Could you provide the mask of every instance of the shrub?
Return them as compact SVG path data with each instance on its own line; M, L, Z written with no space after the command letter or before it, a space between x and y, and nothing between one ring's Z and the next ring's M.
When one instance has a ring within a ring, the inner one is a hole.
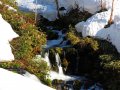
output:
M63 52L63 49L59 47L56 47L55 50L55 52L59 54L60 56Z
M20 62L14 61L12 62L1 62L0 65L1 68L10 69L24 68L22 66L22 64L18 63Z
M70 24L69 28L69 32L67 34L67 39L72 43L70 44L75 45L79 42L80 42L80 38L77 36L76 36L75 32L75 28L73 28Z
M113 44L105 40L96 39L96 41L97 41L99 46L99 50L98 50L100 54L109 54L113 53L114 54L118 54L117 50L116 50L115 46L111 45Z
M19 34L20 38L19 36L18 38L13 40L11 43L13 48L14 48L13 52L15 56L16 59L31 59L33 56L41 51L41 46L45 44L46 42L46 36L43 32L39 31L38 32L38 27L35 26L34 15L33 13L29 12L25 13L24 11L24 13L18 10L17 11L17 12L12 11L7 9L6 7L5 9L5 4L12 5L13 7L17 7L16 6L13 2L12 4L13 1L6 0L2 0L2 1L4 4L0 5L1 8L0 9L2 15L5 20L10 23L12 27L17 34Z
M10 23L13 29L20 37L13 39L10 43L12 47L13 53L15 57L16 60L12 62L0 63L0 67L5 68L23 68L23 69L28 71L33 74L38 75L39 78L44 82L46 79L46 83L50 84L50 81L46 78L48 75L49 67L48 67L46 62L42 60L39 61L41 62L36 62L33 60L32 60L34 56L40 52L42 48L41 46L45 44L46 42L46 36L41 30L39 26L38 28L35 24L34 18L34 14L30 12L24 13L18 10L16 12L9 10L5 7L5 4L7 4L16 8L15 4L13 3L11 4L10 0L3 0L1 1L5 3L1 5L0 6L0 11L4 19L9 23ZM39 28L39 32L38 30Z
M66 68L67 68L69 63L68 62L64 57L62 64L63 67Z
M113 55L109 54L102 54L104 55L99 55L99 59L100 59L102 63L106 63L111 61L112 59L113 61Z
M15 32L19 34L21 36L18 38L13 40L11 43L14 49L13 52L15 56L16 59L31 59L35 54L40 52L41 50L41 46L45 44L46 42L46 35L42 32L37 30L39 29L35 26L33 15L34 17L33 13L23 13L18 10L17 12L14 12L10 10L8 10L3 7L1 9L1 13L3 16L3 18L9 22L13 28Z
M91 14L89 12L85 11L80 11L78 7L74 9L69 10L71 11L67 13L63 16L62 16L58 19L54 21L54 24L56 24L61 27L63 28L66 27L67 27L67 29L70 24L74 26L75 25L79 22L87 20L90 16L91 18Z

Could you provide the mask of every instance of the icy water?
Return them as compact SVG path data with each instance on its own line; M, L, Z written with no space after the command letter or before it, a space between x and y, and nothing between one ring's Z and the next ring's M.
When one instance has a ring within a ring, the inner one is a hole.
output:
M65 75L64 73L63 70L61 63L61 59L58 53L55 53L55 59L57 64L58 70L58 72L52 71L49 72L50 76L51 81L52 80L55 80L56 79L65 81L66 83L70 81L81 80L82 81L86 81L87 80L86 77L82 76ZM45 53L44 58L44 59L47 63L50 68L51 66L51 64L49 59L49 49L52 48L57 47L55 46L60 47L67 47L68 46L69 48L70 45L67 45L67 40L64 40L65 35L66 37L65 32L63 35L62 31L56 30L54 30L51 28L52 31L58 34L59 38L58 36L58 39L50 40L47 41L47 45L45 47L48 51L48 52ZM86 84L83 84L80 90L103 90L100 85L99 83L95 83L95 84L91 86L87 89L84 89L85 85ZM67 86L67 90L74 90L73 87L73 83L70 84L70 82ZM63 90L62 87L63 86L65 85L59 85L59 90Z

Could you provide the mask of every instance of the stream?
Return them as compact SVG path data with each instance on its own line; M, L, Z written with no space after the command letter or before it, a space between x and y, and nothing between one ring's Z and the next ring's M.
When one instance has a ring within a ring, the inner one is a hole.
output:
M91 81L84 76L67 75L64 74L63 68L61 63L61 59L58 53L56 51L55 56L55 60L57 61L55 61L57 65L58 69L58 72L52 70L49 72L50 78L52 81L58 79L56 80L60 80L65 81L57 85L57 90L103 90L101 85L98 83L94 83L91 85L86 89L85 86L86 88L86 83L88 83L88 81ZM47 40L47 44L44 46L43 51L41 54L41 55L47 63L50 68L52 67L52 64L51 64L49 56L50 56L49 49L57 47L61 47L62 48L66 47L70 47L72 46L67 44L68 40L64 40L64 37L67 35L61 31L63 30L54 30L51 25L50 27L49 25L48 29L55 33L57 33L58 37L57 39ZM79 88L81 89L74 89L74 87L75 81L79 80L78 81L80 80L82 83L81 87Z

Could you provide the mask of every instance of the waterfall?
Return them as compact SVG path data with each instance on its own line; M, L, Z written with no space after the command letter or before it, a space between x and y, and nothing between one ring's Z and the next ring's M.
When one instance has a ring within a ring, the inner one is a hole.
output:
M61 63L61 59L58 53L56 51L55 56L55 61L57 65L59 72L52 71L52 69L49 73L51 81L52 80L58 79L59 80L64 80L66 83L64 86L66 85L67 90L75 90L73 89L74 83L69 83L69 81L81 80L82 82L86 80L86 78L81 76L79 76L69 75L69 76L64 74L63 71ZM51 64L53 63L50 63L49 54L49 49L52 48L57 47L55 46L62 47L71 47L71 45L67 45L68 40L64 40L65 34L64 35L61 31L53 30L51 31L58 33L59 38L58 39L48 40L47 39L47 44L45 45L43 45L41 55L47 63L48 66L51 67L53 66ZM76 68L75 72L76 70L76 74L77 73L79 69L78 70L79 64L79 55L80 54L76 53L77 55ZM92 90L93 89L97 90L101 90L103 89L99 89L99 85L98 87L95 85L91 86L88 90ZM84 87L85 89L85 84L83 84L80 90L85 90ZM63 86L61 83L59 86L56 86L60 88L58 89L61 90L61 89ZM63 51L64 59L65 57L65 51Z
M44 59L47 63L47 64L50 68L51 66L49 58L49 52L46 52L44 58Z
M56 59L57 67L58 65L59 74L64 75L63 70L61 65L61 61L60 57L58 53L55 54Z

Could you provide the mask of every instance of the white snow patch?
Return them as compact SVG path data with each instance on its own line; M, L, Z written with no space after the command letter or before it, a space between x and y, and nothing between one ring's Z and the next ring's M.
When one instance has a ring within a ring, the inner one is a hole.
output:
M18 11L14 8L8 5L4 5L9 9L7 10L11 10L15 12L16 12Z
M32 74L27 71L26 70L25 74L22 75L26 77L27 77L33 80L40 82L39 78L33 74Z
M2 5L3 4L0 0L0 5Z
M78 32L82 32L83 37L90 36L97 38L105 39L106 40L112 43L117 49L120 54L120 37L119 39L120 35L120 11L119 13L120 7L118 7L120 3L118 2L118 5L117 3L115 7L114 5L113 20L114 24L113 24L109 27L108 28L104 28L105 26L106 24L107 26L108 21L110 18L110 16L111 10L109 10L105 12L98 13L94 15L85 22L81 22L77 24L75 25L77 26L75 26Z
M106 24L107 26L108 21L110 17L110 12L111 10L108 11L99 13L98 13L94 15L85 22L81 22L79 23L75 26L78 32L79 32L83 31L82 32L83 37L90 36L96 36L97 32L102 29L103 29Z
M44 17L51 21L53 21L58 18L57 15L58 17L56 2L55 4L55 0L39 0L39 1L37 0L37 4L35 3L36 1L34 0L28 0L30 1L24 0L19 0L15 1L19 4L17 5L23 8L26 9L27 9L31 11L35 11L33 10L37 8L38 13L40 13ZM62 11L64 12L60 11L60 13L63 15L69 11L73 8L73 9L77 7L78 4L78 8L81 10L84 10L89 12L93 14L94 14L101 9L101 0L58 0L59 6L59 8L63 7L67 10ZM112 6L112 0L102 0L102 4L103 8L110 9ZM115 0L115 6L120 5L120 0Z
M38 14L39 12L42 16L43 14L43 17L47 18L48 20L53 21L57 18L59 18L57 16L57 12L56 5L54 0L41 0L37 1L37 5L35 0L28 0L30 1L24 0L16 0L16 2L17 2L19 7L20 7L21 10L25 10L26 12L26 10L35 12L36 10Z
M4 69L0 68L0 90L55 90L47 86L42 84L42 83L36 81L23 76L16 73L11 72Z
M117 22L110 26L109 28L103 29L103 31L101 32L100 33L107 33L106 34L106 38L104 35L104 37L102 35L101 38L103 37L103 38L105 37L105 39L112 43L116 48L120 54L120 37L119 39L120 35L120 21L118 22ZM99 34L99 32L98 32L96 36L99 35Z
M9 42L10 41L14 38L18 37L19 35L14 32L10 24L3 19L1 13L0 16L0 31L1 29L0 38L0 61L9 61L14 60L14 55L12 53L11 48Z

